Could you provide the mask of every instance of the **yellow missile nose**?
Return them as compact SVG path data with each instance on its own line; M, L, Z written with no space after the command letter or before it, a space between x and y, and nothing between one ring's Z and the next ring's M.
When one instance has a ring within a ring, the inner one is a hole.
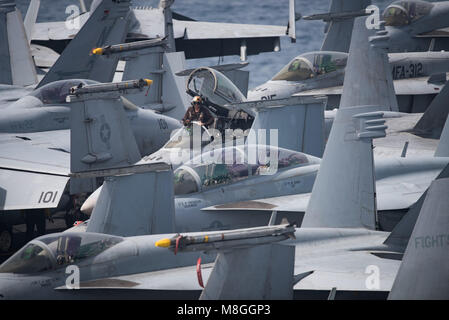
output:
M147 86L150 86L153 82L153 80L148 79L144 79L144 81L145 81Z
M102 55L104 51L102 48L96 48L92 50L92 53L96 55Z
M171 240L167 238L163 239L162 239L156 242L155 245L156 247L160 247L167 248L171 245Z

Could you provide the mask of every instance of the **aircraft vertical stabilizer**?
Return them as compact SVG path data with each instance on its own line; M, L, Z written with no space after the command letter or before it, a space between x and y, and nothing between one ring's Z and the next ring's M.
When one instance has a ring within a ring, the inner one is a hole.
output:
M321 51L330 51L349 52L354 21L354 17L352 15L363 10L371 4L371 0L331 0L329 13L331 18L333 14L335 18L332 18L328 21L327 30L323 44L322 43ZM342 18L338 18L339 14Z
M31 0L30 3L28 10L25 17L24 24L25 29L28 41L28 43L31 43L32 35L35 23L36 23L37 18L40 5L40 0Z
M173 172L170 166L165 164L158 163L148 166L148 172L109 177L105 178L97 203L93 211L86 230L88 232L92 232L109 234L121 236L132 236L153 234L172 233L175 231L175 224Z
M387 106L391 106L391 100L379 99L386 89L386 76L390 76L391 80L386 53L382 48L385 38L382 33L370 40L377 48L371 48L368 38L370 32L365 28L365 18L356 18L354 28L340 107L333 124L309 203L302 225L304 227L377 228L376 198L372 139L386 136L386 127L381 110L385 110L379 103L383 103Z
M426 190L415 204L412 205L407 213L399 222L392 231L389 236L385 241L384 244L389 245L396 246L403 249L405 251L411 235L414 228L422 207L423 203L427 196L428 190ZM449 178L449 166L446 166L436 179L437 180L447 178Z
M72 94L68 98L71 103L71 172L73 173L129 166L140 160L141 156L122 103L120 97L125 91L142 90L150 84L144 80L105 84L91 85L79 88L72 88Z
M231 251L219 252L214 266L205 288L200 296L200 300L241 300L283 299L285 300L293 298L293 280L295 249L293 246L288 246L276 244L269 244L265 245L241 249L235 249Z
M83 26L76 36L69 44L56 62L38 85L40 87L48 83L59 80L68 79L86 79L95 80L101 82L108 82L112 81L116 68L118 62L118 58L110 59L100 59L91 53L93 48L124 42L127 33L128 23L127 17L130 11L130 0L119 1L107 0L103 0L98 6L88 20Z
M449 238L448 234L449 226L449 197L447 196L449 192L449 178L433 181L430 187L420 213L392 288L388 298L394 300L427 299L431 300L442 299L449 299L449 283L447 280L449 277Z
M185 78L174 75L185 68L185 57L183 52L168 52L168 43L167 39L157 39L118 44L95 49L94 54L99 55L98 59L124 59L126 63L122 79L127 80L142 78L150 78L154 81L151 87L144 95L139 94L127 96L129 100L145 109L151 109L174 118L180 119L184 116L186 109L189 104L188 97L185 91Z
M257 137L259 130L266 130L266 144L273 145L274 141L270 131L277 130L277 142L279 147L306 153L317 157L321 157L323 152L325 143L324 120L324 110L327 100L325 97L291 97L291 98L272 100L265 100L254 102L246 102L238 105L244 110L250 109L256 116L251 128ZM257 141L257 143L265 144L265 141ZM255 141L248 143L256 143Z
M440 92L433 100L413 129L413 133L419 135L429 136L436 139L440 137L447 118L449 113L448 103L449 97L449 86L447 81L446 83Z
M341 97L340 108L355 106L370 105L375 105L382 106L382 110L389 111L399 111L394 89L392 76L390 68L386 49L388 37L383 29L375 34L373 33L376 31L368 30L365 24L366 17L360 17L355 19L350 50L345 75L343 92Z
M301 227L327 227L356 228L361 227L374 229L376 225L376 206L374 170L372 144L372 139L386 136L383 115L378 106L363 106L359 107L340 108L334 121L318 174L313 187L312 193L304 219Z
M34 62L31 53L27 36L20 11L17 9L13 0L0 0L0 71L0 84L16 85L23 86L33 85L38 82Z
M448 116L445 123L443 130L441 134L439 143L434 155L436 157L449 157L449 116Z

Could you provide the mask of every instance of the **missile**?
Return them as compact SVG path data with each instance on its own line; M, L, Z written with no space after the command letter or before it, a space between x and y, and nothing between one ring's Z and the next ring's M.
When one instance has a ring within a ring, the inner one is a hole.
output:
M91 53L95 55L108 55L127 52L131 51L140 50L153 47L162 46L167 44L166 38L155 38L157 39L146 40L114 45L106 46L104 47L94 48Z
M315 14L308 16L304 16L303 19L306 20L322 20L326 22L333 21L339 21L353 18L363 16L370 15L364 10L360 10L362 11L345 12L337 13L328 12L330 13L319 14Z
M264 244L285 240L288 238L294 238L295 225L291 224L284 224L282 225L268 226L235 230L220 232L212 232L205 234L177 235L171 238L165 238L160 240L155 243L155 247L167 248L174 251L175 255L179 251L208 251L233 248L239 248Z
M107 92L120 91L130 89L141 89L146 86L150 86L153 82L152 80L148 79L141 79L137 80L133 80L114 83L109 83L95 84L84 86L73 87L70 89L70 93L77 96L79 95L91 93L100 93Z

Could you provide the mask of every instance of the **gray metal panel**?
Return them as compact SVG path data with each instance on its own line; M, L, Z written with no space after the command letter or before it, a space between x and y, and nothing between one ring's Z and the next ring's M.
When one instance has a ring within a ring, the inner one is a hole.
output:
M354 22L354 18L349 18L347 19L331 21L320 51L330 51L349 52L351 42L351 38ZM339 13L361 11L371 4L371 0L332 0L330 6L329 13Z
M182 119L189 105L189 97L186 93L186 77L181 77L174 75L178 72L185 69L185 57L183 52L172 52L163 54L163 64L165 72L163 77L162 88L162 101L166 109L170 108L171 105L176 107L164 113L166 115L178 119Z
M69 44L66 48L63 53L39 84L38 87L57 80L76 78L96 80L100 82L108 82L112 81L119 58L103 59L91 54L93 48L124 42L128 24L127 16L129 12L129 0L117 2L110 0L103 0L73 40Z
M213 271L210 275L206 286L201 295L200 300L236 300L289 299L293 299L293 276L295 249L293 246L289 246L274 244L271 244L243 249L238 249L228 252L220 252L215 263Z
M40 0L31 0L24 20L24 25L28 42L29 44L31 41L33 32L35 23L36 23L38 13L40 5Z
M260 129L267 130L266 144L273 144L272 138L270 134L270 130L277 130L278 140L278 146L284 148L301 152L307 153L314 156L321 157L324 149L324 113L325 103L321 101L314 102L309 100L309 103L294 105L266 108L258 111L255 119L251 128L255 132ZM265 143L260 141L257 143Z
M71 105L71 172L77 172L127 166L135 163L141 159L139 150L121 101L117 99L99 99L76 102Z
M417 134L429 136L438 139L440 136L449 113L449 109L447 105L449 97L449 86L447 81L446 83L440 92L433 100L419 121L418 121L413 129L414 133Z
M10 170L7 168L0 168L0 210L17 210L26 209L53 208L57 207L62 196L69 178L68 176L64 176L35 172L30 172L14 170Z
M15 11L7 14L7 21L8 39L11 62L11 68L13 84L22 86L33 85L37 83L37 77L34 62L31 56L30 48L23 23L22 17L20 11L16 9Z
M423 205L396 278L388 299L400 300L409 299L449 299L449 283L447 280L449 277L449 238L448 234L449 226L449 199L448 195L449 191L449 178L433 181Z
M99 196L97 204L91 216L87 229L88 232L93 232L110 234L124 236L131 236L151 234L170 233L174 232L175 228L174 209L174 197L173 174L171 170L158 171L106 178Z
M242 93L246 98L247 96L248 91L249 75L249 71L239 70L230 70L228 71L223 71L223 74L233 82Z
M303 222L302 227L331 227L356 228L363 227L374 228L376 207L374 195L375 191L375 184L372 147L372 133L378 129L379 136L385 136L385 129L378 117L357 118L357 114L366 113L376 114L380 107L372 106L361 106L363 107L339 108L324 153L319 172L315 181L311 197ZM374 125L373 130L365 127L370 125L370 121Z
M355 19L350 49L344 82L348 85L344 87L340 104L340 108L365 105L378 105L384 107L384 111L398 111L398 107L394 90L392 76L388 60L387 52L382 46L385 38L379 37L374 44L378 47L373 48L368 40L369 37L373 35L373 31L366 28L365 23L366 17L360 17Z

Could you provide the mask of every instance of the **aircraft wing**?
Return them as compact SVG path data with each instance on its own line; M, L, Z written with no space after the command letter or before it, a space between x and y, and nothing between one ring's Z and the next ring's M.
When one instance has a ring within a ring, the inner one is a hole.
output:
M406 79L394 80L394 86L396 95L417 95L438 94L443 87L444 83L440 84L428 83L429 77L419 77L421 78ZM319 89L316 89L304 91L294 94L294 96L308 96L331 95L341 95L343 91L343 86L337 86L333 87Z
M190 20L178 20L173 17L173 29L177 51L184 51L187 59L231 55L240 55L241 46L245 40L248 56L264 52L278 51L280 38L287 35L287 26L238 24L230 23L204 22ZM161 9L132 9L135 19L128 33L128 40L138 40L161 38L165 33L163 15ZM36 23L32 39L34 43L43 44L48 41L61 41L73 39L76 35L77 29L68 28L65 24L76 25L71 19L66 22L54 22ZM84 13L79 18L80 28L87 20L90 13Z
M420 38L444 38L449 37L449 27L446 28L436 29L432 31L420 34L415 35L415 37Z
M6 107L11 103L17 100L26 95L32 91L32 87L27 87L8 85L4 85L0 84L0 109Z
M321 250L315 253L310 251L303 253L297 247L295 261L295 274L311 273L294 286L294 291L303 290L328 290L334 287L339 291L368 291L372 290L389 292L391 288L400 265L400 261L393 259L386 259L376 256L374 251L353 251L333 249L331 253L326 253ZM379 277L376 283L376 271Z
M69 130L61 130L43 133L19 134L0 134L0 210L10 210L44 208L53 208L57 206L69 179L70 151L65 144L69 141Z
M201 209L203 211L250 211L271 212L273 211L294 212L305 212L308 204L309 199L311 194L307 193L305 194L299 194L252 200L235 202L217 205L212 206Z

